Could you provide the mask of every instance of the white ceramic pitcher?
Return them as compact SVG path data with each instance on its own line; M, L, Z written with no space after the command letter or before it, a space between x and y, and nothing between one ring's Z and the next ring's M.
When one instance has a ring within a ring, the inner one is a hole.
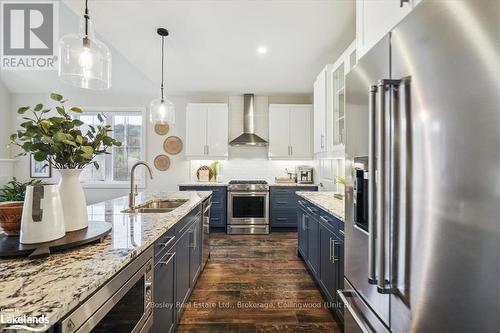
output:
M31 244L51 241L65 236L65 226L61 199L58 185L37 185L35 186L27 186L22 215L20 237L20 243L25 244Z

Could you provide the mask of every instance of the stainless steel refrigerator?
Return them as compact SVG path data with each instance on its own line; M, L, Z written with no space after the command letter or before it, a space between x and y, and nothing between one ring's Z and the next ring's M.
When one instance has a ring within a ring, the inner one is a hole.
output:
M338 292L345 304L345 332L500 332L500 51L500 0L424 0L399 24L362 58L346 79L346 232L345 289Z

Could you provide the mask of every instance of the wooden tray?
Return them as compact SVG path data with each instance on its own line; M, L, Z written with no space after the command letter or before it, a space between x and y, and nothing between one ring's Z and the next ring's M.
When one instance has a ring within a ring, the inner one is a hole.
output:
M0 235L0 258L26 256L31 259L43 258L49 256L51 252L66 250L75 247L95 242L102 242L105 236L111 231L112 227L110 223L94 221L89 221L88 227L84 229L70 232L67 232L65 236L59 239L49 242L33 244L23 244L19 243L19 236L7 236L4 234Z

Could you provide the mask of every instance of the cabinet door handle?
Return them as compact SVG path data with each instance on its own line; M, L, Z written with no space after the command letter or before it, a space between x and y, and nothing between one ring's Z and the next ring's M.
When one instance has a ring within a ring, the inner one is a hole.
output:
M320 219L324 221L324 222L328 224L329 222L325 217L321 216L320 215Z
M293 146L290 146L290 156L293 156Z
M337 244L337 243L334 239L330 238L331 245L332 251L331 262L334 263L338 261L340 259L336 258L335 251L335 247Z
M276 219L279 221L286 221L289 219L287 218L281 217Z
M276 203L281 205L288 204L288 202L282 201L277 201Z
M400 8L401 6L402 8L404 3L408 3L408 5L410 1L408 0L400 0Z
M172 261L176 254L176 252L172 252L174 253L170 253L166 254L170 257L165 261L160 261L159 264L166 265L167 265Z
M190 246L188 247L192 248L196 248L197 247L196 236L196 230L198 229L194 228L191 232L191 237L192 237Z
M332 237L329 237L329 253L330 261L331 261L333 256L332 253Z

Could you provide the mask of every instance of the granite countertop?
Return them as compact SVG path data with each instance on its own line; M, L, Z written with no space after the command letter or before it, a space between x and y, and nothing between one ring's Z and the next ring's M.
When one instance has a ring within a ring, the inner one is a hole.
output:
M333 215L338 218L344 221L345 211L344 200L338 199L334 197L334 192L300 192L296 192L299 196L307 200Z
M137 198L138 204L154 198L186 199L190 200L170 213L128 215L120 212L128 206L128 196L88 206L89 220L110 222L114 226L103 242L52 254L48 258L32 260L22 258L14 259L0 259L0 312L5 316L45 316L49 321L43 328L48 329L70 312L82 301L97 290L104 283L151 245L161 236L210 195L210 191L187 191L171 193L141 193ZM10 325L0 323L0 332L5 327Z

